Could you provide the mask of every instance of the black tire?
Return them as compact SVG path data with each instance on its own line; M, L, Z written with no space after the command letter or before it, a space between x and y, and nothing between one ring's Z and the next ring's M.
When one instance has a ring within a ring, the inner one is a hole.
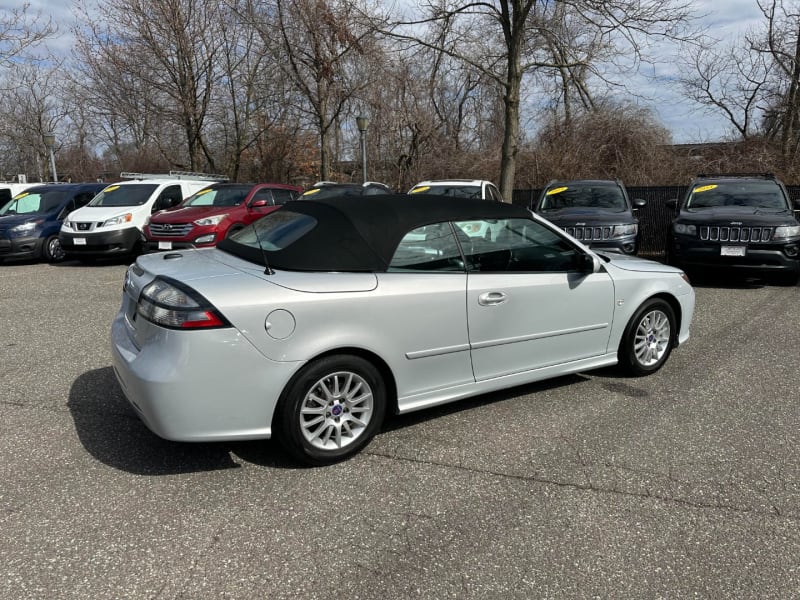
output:
M61 245L58 235L52 235L45 239L42 246L42 258L50 263L63 261L66 255Z
M670 355L676 335L676 319L672 308L664 299L652 298L641 305L627 325L618 349L619 366L626 374L637 377L652 374L663 366Z
M774 277L774 281L779 285L784 286L796 286L800 280L800 272L790 272L788 273L782 273Z
M363 449L375 435L381 426L386 408L386 387L381 375L372 363L360 357L351 355L336 355L323 358L307 365L293 379L282 393L273 425L275 437L293 458L306 465L317 466L332 464L348 458ZM352 395L355 401L346 401ZM370 391L364 394L365 386Z

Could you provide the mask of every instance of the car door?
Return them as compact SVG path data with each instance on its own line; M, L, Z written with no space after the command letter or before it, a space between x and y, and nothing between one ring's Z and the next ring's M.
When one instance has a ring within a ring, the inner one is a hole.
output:
M439 223L418 228L409 232L396 249L387 272L379 275L380 301L374 309L386 315L381 336L389 345L385 353L391 365L397 384L398 396L412 402L411 397L474 382L467 329L466 298L466 272L460 250L450 223Z
M479 381L556 365L606 354L614 308L613 283L607 272L587 273L581 267L584 252L550 228L535 220L509 219L486 224L498 234L491 239L459 235L468 265L467 292L467 312L472 361L475 378ZM460 231L470 222L456 223L456 231Z

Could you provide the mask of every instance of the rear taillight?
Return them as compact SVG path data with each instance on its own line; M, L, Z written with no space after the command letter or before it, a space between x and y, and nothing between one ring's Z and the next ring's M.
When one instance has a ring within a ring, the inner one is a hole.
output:
M158 277L142 289L137 305L137 311L140 316L158 325L166 328L187 330L192 329L205 329L231 327L230 323L199 293L187 286L169 278L163 277Z

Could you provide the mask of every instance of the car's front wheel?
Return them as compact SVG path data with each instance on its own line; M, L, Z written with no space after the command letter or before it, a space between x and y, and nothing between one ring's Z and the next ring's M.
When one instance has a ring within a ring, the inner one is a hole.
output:
M386 389L382 376L372 363L360 357L351 355L336 355L323 358L308 365L292 380L282 395L277 414L275 436L293 457L303 463L311 465L323 465L335 463L351 456L365 447L381 426L386 407Z
M51 235L43 242L42 250L43 258L49 262L57 262L63 260L65 257L65 253L62 247L59 239L57 235Z
M628 324L623 335L619 350L619 363L622 369L627 373L634 376L641 376L653 373L662 367L671 353L676 325L676 319L672 308L664 299L654 298L645 302L636 312Z

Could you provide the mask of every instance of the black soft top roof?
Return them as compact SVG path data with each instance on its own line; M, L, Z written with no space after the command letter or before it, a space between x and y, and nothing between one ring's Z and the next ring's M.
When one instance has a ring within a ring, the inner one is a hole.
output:
M334 199L289 201L279 211L290 211L313 217L317 222L316 227L282 250L265 252L270 267L289 270L312 271L357 271L380 272L386 270L399 243L407 232L422 226L438 222L489 219L532 218L527 208L504 203L420 194L410 195L392 195L339 197ZM264 265L264 258L259 250L228 240L221 241L218 247Z

